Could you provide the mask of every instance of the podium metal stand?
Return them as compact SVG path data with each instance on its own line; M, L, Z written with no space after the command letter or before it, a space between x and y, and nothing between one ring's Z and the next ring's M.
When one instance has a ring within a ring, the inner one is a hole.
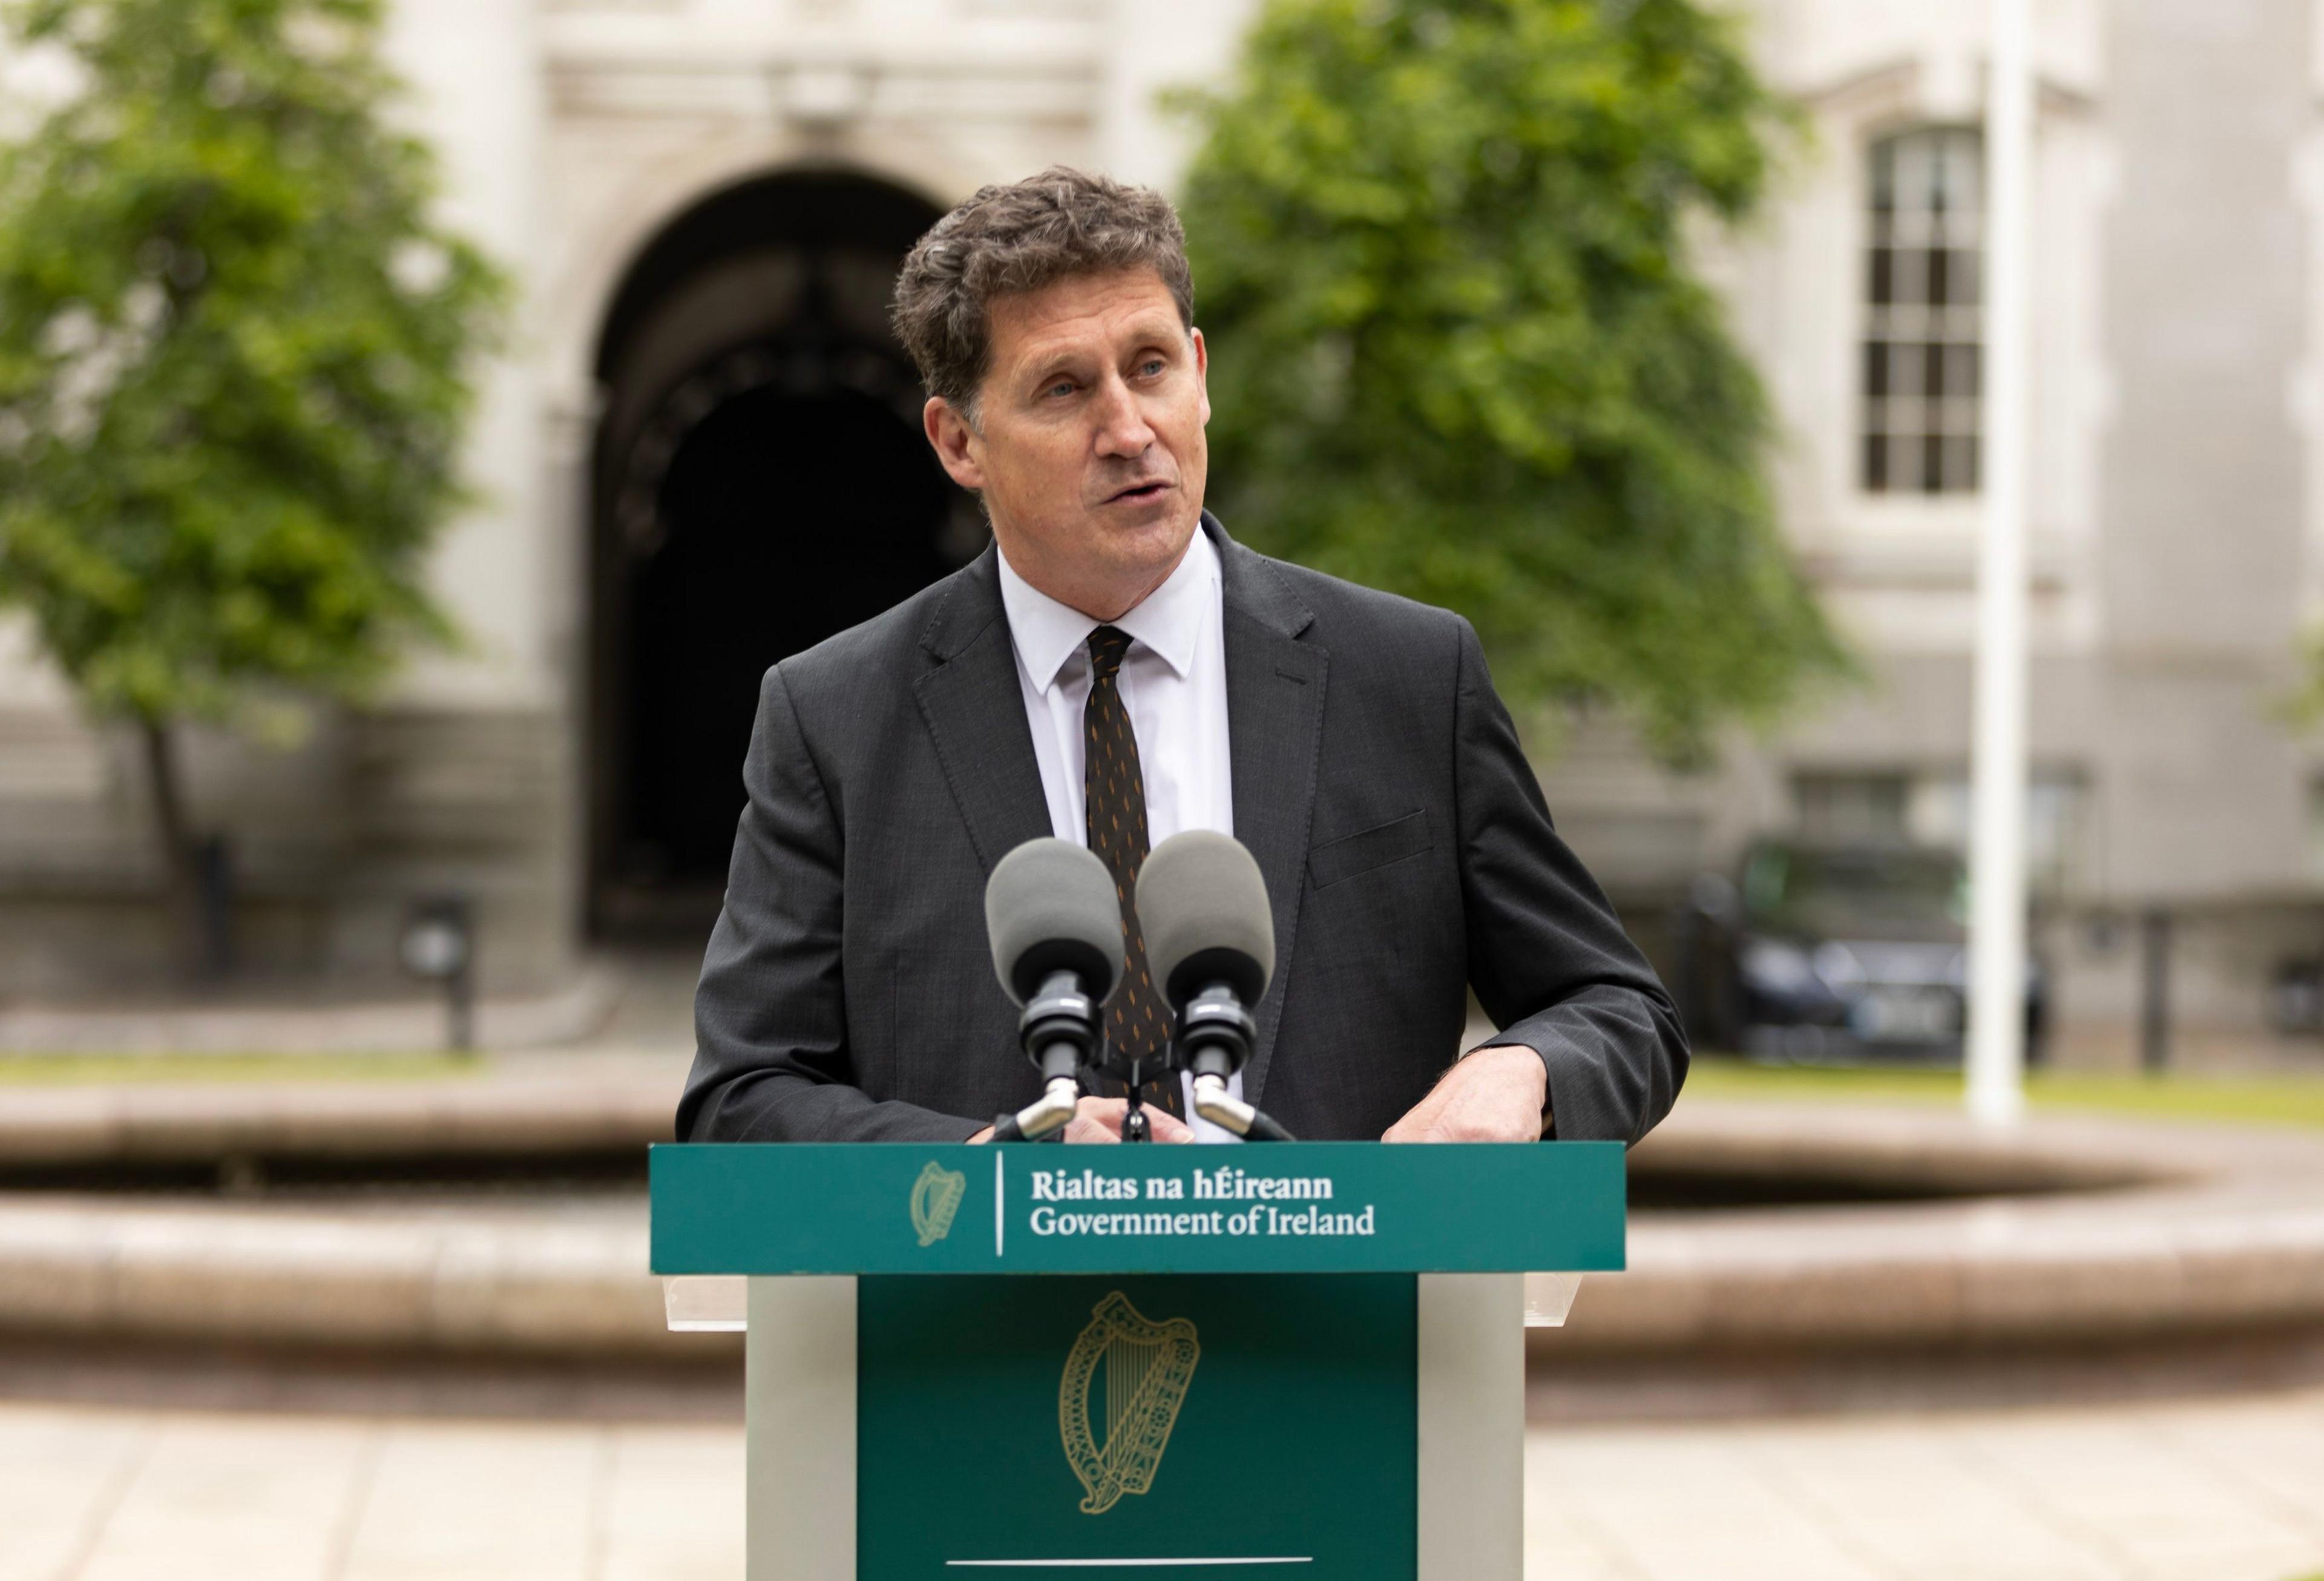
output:
M1624 1158L1618 1143L1388 1147L1376 1143L1314 1143L1233 1149L825 1145L655 1147L651 1155L652 1267L666 1278L674 1327L746 1327L749 1581L954 1581L980 1575L1364 1577L1364 1581L1517 1581L1521 1572L1525 1325L1562 1320L1578 1273L1623 1266ZM1526 1271L1569 1275L1536 1284L1529 1313Z

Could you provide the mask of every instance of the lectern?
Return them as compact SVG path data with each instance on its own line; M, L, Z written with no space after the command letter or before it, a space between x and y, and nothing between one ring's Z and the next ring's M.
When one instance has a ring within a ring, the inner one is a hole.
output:
M976 1576L1305 1576L1333 1581L1518 1581L1521 1562L1525 1271L1618 1270L1624 1260L1624 1153L1618 1143L1520 1145L1285 1144L1238 1147L918 1146L904 1144L664 1145L650 1154L652 1268L671 1280L674 1318L724 1327L702 1275L747 1279L747 1572L750 1581L955 1581Z

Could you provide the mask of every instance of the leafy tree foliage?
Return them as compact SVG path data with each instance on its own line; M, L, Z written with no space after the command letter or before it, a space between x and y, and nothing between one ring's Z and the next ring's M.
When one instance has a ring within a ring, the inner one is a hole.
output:
M0 603L26 611L42 643L97 716L133 722L143 733L178 899L190 905L191 847L171 753L173 721L226 718L281 686L357 694L381 679L410 641L452 634L422 586L422 558L434 531L461 498L455 462L471 399L470 360L495 334L505 287L484 257L429 218L436 181L429 151L382 117L396 86L378 60L379 0L17 0L6 12L9 46L68 84L43 118L0 152Z
M1463 611L1480 626L1504 686L1521 696L1617 703L1674 759L1701 754L1723 717L1767 717L1816 671L1845 671L1849 662L1784 551L1762 469L1771 428L1762 388L1727 330L1719 300L1690 268L1690 237L1705 221L1738 225L1754 211L1792 117L1754 78L1729 21L1685 0L1270 0L1230 90L1193 103L1205 131L1182 202L1212 354L1213 496L1237 532L1304 563Z

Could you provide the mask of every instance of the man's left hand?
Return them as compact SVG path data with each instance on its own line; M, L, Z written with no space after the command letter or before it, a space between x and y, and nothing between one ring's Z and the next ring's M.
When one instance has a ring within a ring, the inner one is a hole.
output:
M1533 1049L1515 1044L1480 1048L1451 1067L1428 1095L1384 1134L1384 1142L1527 1142L1538 1140L1547 1132L1547 1071L1540 1057Z

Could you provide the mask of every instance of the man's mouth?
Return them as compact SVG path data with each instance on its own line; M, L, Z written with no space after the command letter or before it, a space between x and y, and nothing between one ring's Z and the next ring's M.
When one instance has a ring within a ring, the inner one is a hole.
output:
M1139 502L1156 497L1170 486L1166 480L1152 480L1122 489L1109 496L1105 503Z

